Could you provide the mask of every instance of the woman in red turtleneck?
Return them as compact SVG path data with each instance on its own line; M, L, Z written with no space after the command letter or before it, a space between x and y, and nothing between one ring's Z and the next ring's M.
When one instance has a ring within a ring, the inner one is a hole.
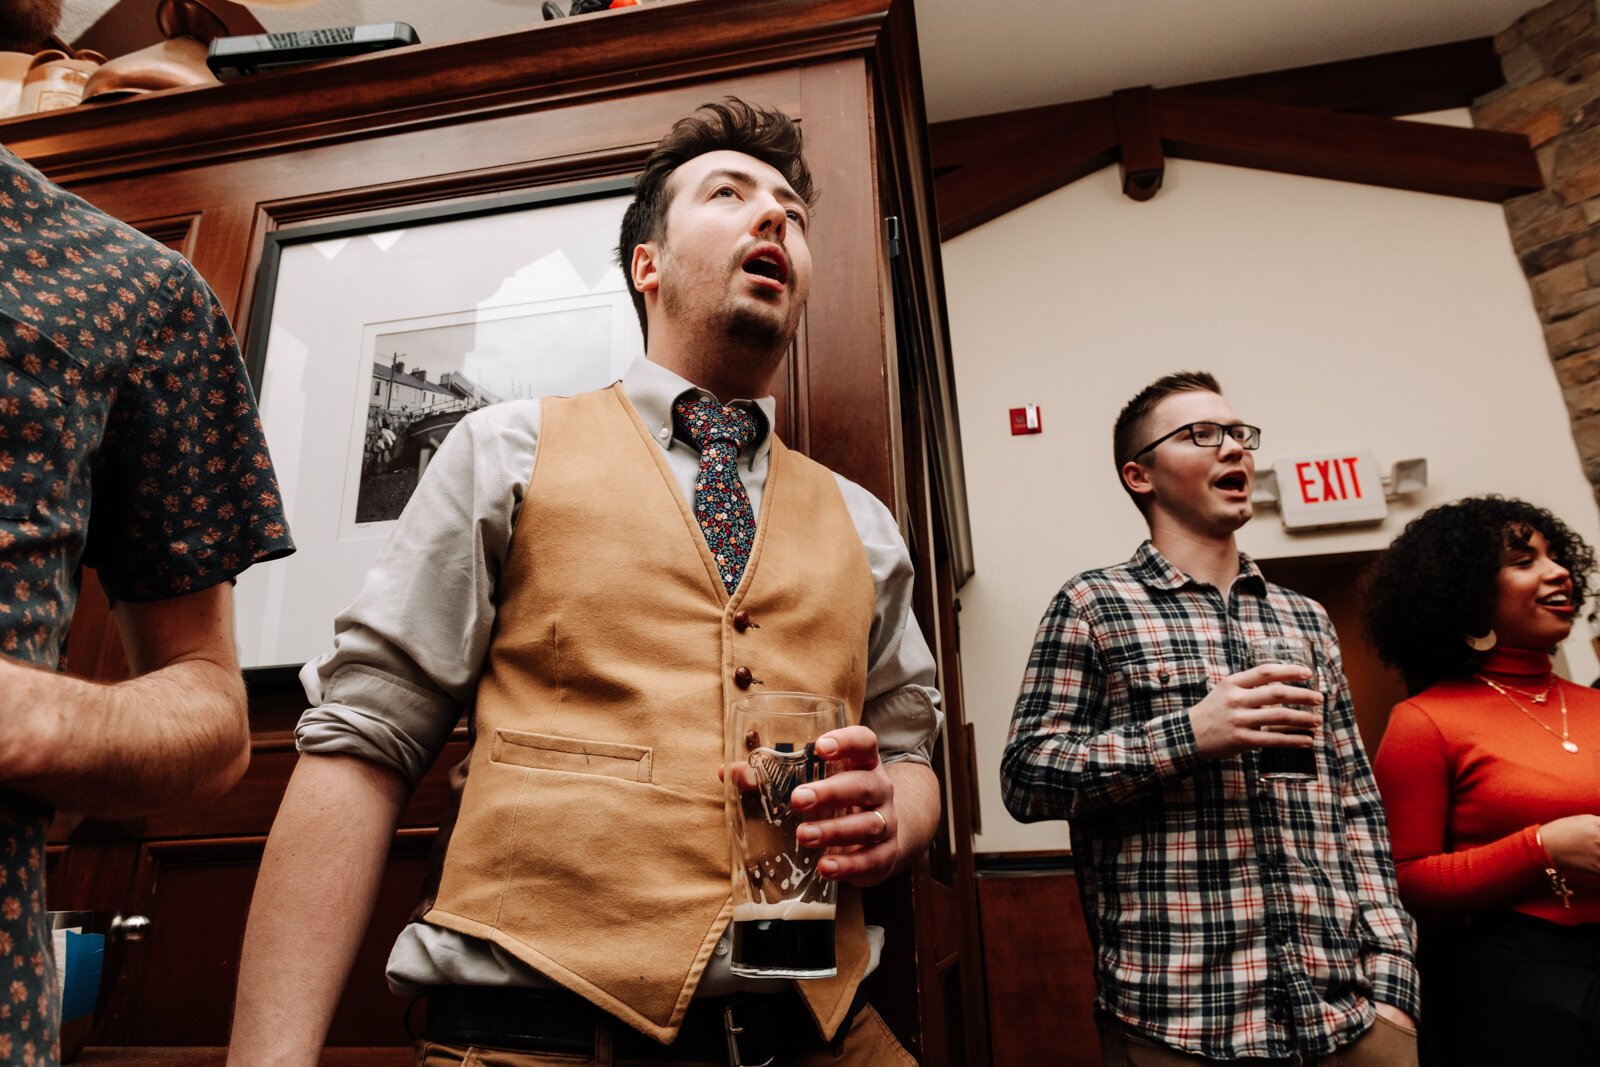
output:
M1373 767L1388 814L1402 900L1422 922L1423 1061L1444 1065L1600 1064L1600 692L1560 679L1551 670L1551 649L1569 634L1596 562L1588 546L1553 515L1520 501L1487 496L1434 508L1410 524L1385 554L1368 583L1368 622L1381 656L1402 670L1414 695L1394 709Z

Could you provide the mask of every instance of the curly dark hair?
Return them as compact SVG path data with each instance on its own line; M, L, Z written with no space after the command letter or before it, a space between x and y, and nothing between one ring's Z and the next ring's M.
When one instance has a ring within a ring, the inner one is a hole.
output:
M1371 569L1364 584L1367 629L1382 660L1400 670L1413 694L1443 679L1467 677L1476 670L1482 654L1473 652L1463 640L1466 634L1483 635L1489 630L1496 599L1496 578L1508 549L1525 547L1535 531L1545 537L1551 558L1570 571L1577 606L1589 596L1596 558L1584 540L1551 512L1521 500L1493 495L1466 499L1435 507L1410 522Z
M682 165L695 157L719 150L732 150L752 157L778 170L808 208L814 206L818 195L803 155L800 127L783 112L757 107L731 96L721 102L704 104L692 115L678 121L654 149L634 183L634 199L624 214L615 255L627 282L642 330L648 338L644 296L633 285L630 268L634 250L641 243L665 239L671 175Z

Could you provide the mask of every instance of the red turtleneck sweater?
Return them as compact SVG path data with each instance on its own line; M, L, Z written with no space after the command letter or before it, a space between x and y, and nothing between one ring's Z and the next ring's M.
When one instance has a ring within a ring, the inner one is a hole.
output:
M1572 893L1570 910L1563 908L1544 871L1549 861L1534 836L1539 825L1573 814L1600 814L1600 693L1559 679L1546 704L1538 705L1516 693L1516 702L1551 728L1547 731L1500 693L1476 678L1438 683L1394 708L1373 767L1387 809L1401 896L1408 909L1420 916L1460 916L1487 910L1510 909L1561 924L1600 921L1600 877L1563 870ZM1543 651L1499 648L1489 655L1481 672L1501 685L1529 692L1540 692L1552 679L1549 656ZM1569 738L1580 747L1576 755L1562 749L1560 695L1566 696Z

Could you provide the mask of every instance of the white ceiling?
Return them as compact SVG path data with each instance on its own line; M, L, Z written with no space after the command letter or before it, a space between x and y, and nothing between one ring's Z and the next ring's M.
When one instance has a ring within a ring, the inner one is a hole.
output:
M1104 95L1115 89L1144 84L1162 86L1310 64L1495 34L1542 0L916 0L928 116L937 121ZM423 43L438 43L500 32L542 20L538 0L314 0L291 7L251 5L264 26L273 31L396 21L412 24ZM68 0L60 31L71 41L115 0Z

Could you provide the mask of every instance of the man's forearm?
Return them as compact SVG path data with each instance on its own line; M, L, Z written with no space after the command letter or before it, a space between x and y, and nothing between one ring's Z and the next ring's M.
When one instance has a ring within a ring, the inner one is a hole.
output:
M0 784L61 809L84 813L133 814L199 797L220 795L238 779L248 763L248 731L244 685L236 669L198 657L173 663L115 685L89 682L0 659Z
M904 760L884 766L893 783L895 811L898 824L897 840L899 853L894 874L909 868L928 848L940 824L941 804L937 777L929 767L917 761Z
M307 754L299 759L267 843L252 902L245 936L228 1063L249 1067L309 1067L317 1062L336 1005L371 916L393 834L409 790L398 774L356 757Z

